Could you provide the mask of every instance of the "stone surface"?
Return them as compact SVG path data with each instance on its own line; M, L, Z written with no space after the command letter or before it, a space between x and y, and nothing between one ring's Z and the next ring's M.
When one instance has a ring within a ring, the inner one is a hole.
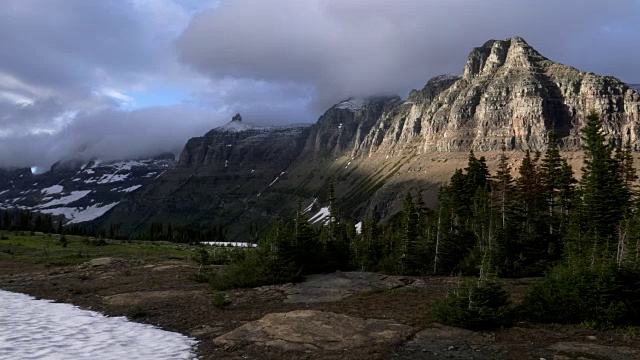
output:
M202 295L202 291L188 291L166 290L164 291L149 291L125 293L118 294L104 297L104 299L109 305L118 306L134 306L142 304L146 302L155 301L164 301L170 299L183 299L187 300Z
M587 359L610 360L621 360L636 359L640 358L640 351L635 349L619 346L611 346L599 345L592 343L568 342L559 342L549 347L548 349L556 352L554 359Z
M309 276L304 282L283 288L284 291L287 296L285 303L308 303L331 302L339 301L360 292L398 288L405 286L405 282L401 281L402 277L363 272L338 272L330 274L318 274Z
M215 344L219 346L234 346L240 344L252 343L299 351L322 349L336 351L385 343L392 343L400 341L408 337L414 330L409 326L395 323L389 320L362 319L334 313L308 310L299 310L286 313L280 313L268 314L259 320L245 324L235 330L214 339Z
M88 262L88 265L94 267L99 266L103 266L111 264L114 260L113 258L109 257L102 257L104 258L99 258L93 259Z

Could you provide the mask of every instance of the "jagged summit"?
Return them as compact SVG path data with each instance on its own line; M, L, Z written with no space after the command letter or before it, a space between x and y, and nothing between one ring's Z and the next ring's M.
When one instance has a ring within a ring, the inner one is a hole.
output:
M233 115L232 122L241 122L242 120L242 115L241 117L240 113L237 113L234 117Z
M503 40L488 40L482 47L474 48L469 55L463 74L463 78L468 79L478 76L491 74L495 70L503 66L514 69L532 69L538 62L548 60L528 44L523 38L518 37L514 37Z

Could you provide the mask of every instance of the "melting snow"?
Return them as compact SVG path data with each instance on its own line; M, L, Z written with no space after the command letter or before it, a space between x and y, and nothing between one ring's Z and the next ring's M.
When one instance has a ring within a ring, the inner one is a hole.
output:
M9 190L3 190L5 191L0 191L0 195L4 194L5 193L9 192Z
M53 186L46 188L42 189L41 192L47 194L54 194L62 192L64 188L60 185L53 185Z
M313 202L301 212L304 214L310 211L315 204L316 204L318 199L316 198L314 198Z
M93 220L103 215L112 208L118 204L118 202L102 206L98 206L101 204L92 205L82 208L76 208L64 207L41 210L40 212L49 214L54 215L63 215L67 219L69 224L84 222Z
M357 234L361 234L362 230L362 224L363 226L362 222L360 222L355 225L355 229Z
M284 171L280 173L268 186L270 187L276 183L279 179L281 176L285 174L285 172Z
M53 200L45 204L37 206L39 208L46 208L59 205L63 205L71 203L76 201L82 198L91 193L91 190L84 190L82 191L74 191L69 195L63 197L59 199Z
M324 207L320 209L319 212L314 215L309 221L313 224L317 223L324 220L325 219L329 216L329 209L328 207Z
M97 184L103 184L116 182L123 181L130 175L128 174L119 174L115 173L117 174L107 175L103 176L100 180L98 180Z
M141 185L135 185L133 186L132 186L128 188L120 190L122 192L131 192L136 190L140 188L141 187L143 186Z
M0 359L88 359L115 360L131 358L140 359L195 359L195 355L192 351L196 341L181 334L165 331L150 325L131 322L122 317L108 317L93 311L82 310L73 305L53 302L49 300L39 300L27 295L0 290Z

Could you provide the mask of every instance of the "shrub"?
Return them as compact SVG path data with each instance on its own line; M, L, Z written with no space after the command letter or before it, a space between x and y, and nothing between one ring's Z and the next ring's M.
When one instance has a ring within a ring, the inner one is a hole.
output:
M241 258L236 261L231 265L224 268L222 272L210 274L209 280L212 286L219 290L224 290L234 288L258 287L260 286L292 282L300 280L300 273L293 265L272 256L267 252L259 250L248 250L243 253Z
M143 308L139 306L136 306L132 308L127 312L126 317L133 320L138 319L140 319L148 316L148 312Z
M464 283L457 289L451 292L444 298L437 301L433 308L432 316L435 320L447 325L476 330L488 330L498 328L509 324L508 317L510 310L509 295L500 284L492 280L487 280L483 281L475 281Z
M224 295L223 293L218 292L215 296L213 302L213 304L216 308L223 309L230 305L231 304L231 300L227 299Z
M640 325L640 271L636 269L607 265L596 267L583 266L575 268L563 266L556 267L546 276L544 280L534 285L526 296L523 308L527 316L534 321L564 323L579 323L583 322L601 328L623 325Z

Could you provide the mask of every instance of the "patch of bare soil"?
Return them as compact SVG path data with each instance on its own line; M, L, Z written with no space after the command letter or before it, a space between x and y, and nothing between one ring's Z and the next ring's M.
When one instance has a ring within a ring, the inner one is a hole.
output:
M430 323L429 310L434 301L445 294L456 282L454 278L438 277L404 279L405 286L382 286L342 295L332 302L312 302L292 303L286 299L291 295L305 293L296 285L276 286L226 291L221 294L230 302L227 307L220 303L220 295L207 284L196 281L198 265L183 261L149 261L113 259L109 258L76 266L51 267L8 261L0 262L0 288L73 304L114 316L128 316L135 321L151 324L192 336L200 340L197 350L200 359L473 359L620 359L610 354L636 358L639 347L636 337L626 337L619 331L595 331L580 326L546 325L521 323L512 328L493 332L473 333ZM413 328L413 332L393 341L362 347L333 350L321 348L310 350L288 350L264 344L238 341L224 345L214 343L214 339L273 313L284 313L297 310L315 310L364 319L388 320ZM504 280L515 302L521 301L527 288L535 279ZM388 283L390 279L374 275L382 279ZM357 274L358 279L367 275Z

